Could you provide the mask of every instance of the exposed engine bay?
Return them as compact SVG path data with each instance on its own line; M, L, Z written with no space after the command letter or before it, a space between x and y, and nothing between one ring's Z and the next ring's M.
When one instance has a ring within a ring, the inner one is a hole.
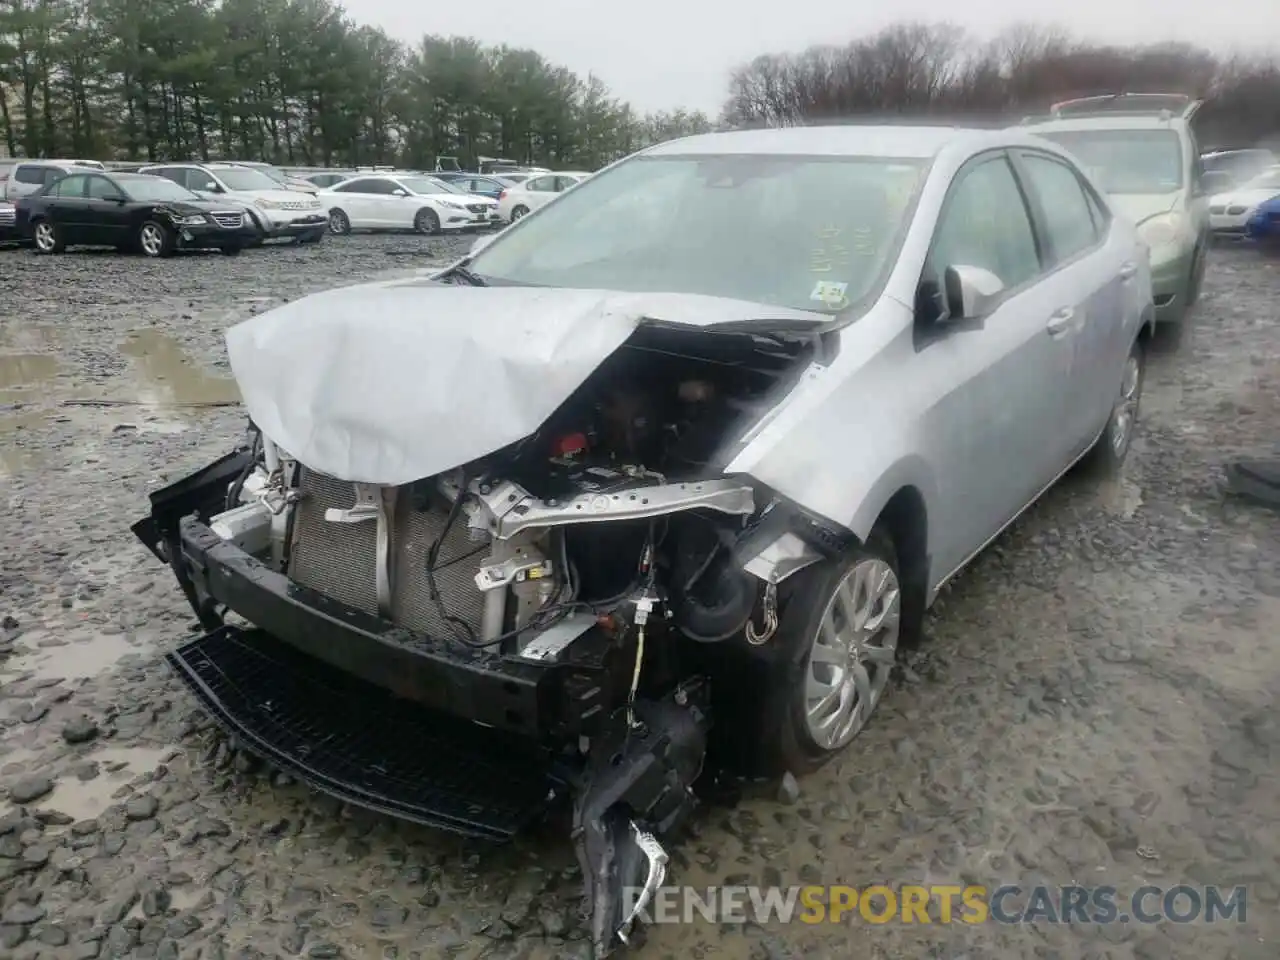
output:
M816 360L819 342L803 335L673 331L656 325L639 327L533 434L471 463L397 487L330 478L298 462L252 425L239 471L206 521L209 531L288 583L287 592L307 591L404 631L394 643L456 674L455 687L483 682L466 706L473 723L522 735L571 773L576 842L587 886L597 956L623 941L665 875L666 855L656 838L688 814L706 753L714 677L705 669L705 650L723 644L765 645L777 628L777 586L785 577L824 558L822 525L781 503L752 480L722 473L747 435ZM220 620L215 586L194 586L188 596L211 628ZM156 554L175 564L176 536L153 533ZM305 629L284 621L277 630L301 646L311 642ZM430 697L408 677L393 684L401 695ZM343 641L316 655L341 658Z

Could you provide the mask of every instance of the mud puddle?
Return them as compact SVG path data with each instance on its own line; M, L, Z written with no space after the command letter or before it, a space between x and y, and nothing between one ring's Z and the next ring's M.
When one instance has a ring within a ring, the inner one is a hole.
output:
M96 677L129 656L141 656L152 652L151 646L133 644L121 633L113 634L77 629L69 630L36 628L23 633L19 642L28 651L11 657L0 671L0 677L27 674L36 680L78 680Z
M0 353L0 404L20 404L38 399L40 389L57 377L60 366L57 358L51 354L37 353Z
M237 403L241 400L234 379L211 374L192 360L176 340L152 328L133 331L120 345L121 353L130 358L140 379L137 390L139 402L160 407L181 407Z
M67 815L77 821L93 819L99 816L109 807L121 801L128 792L121 790L136 778L151 772L174 751L172 747L108 747L92 751L84 755L84 759L94 761L99 765L100 775L84 782L73 775L65 775L58 780L52 793L40 805Z

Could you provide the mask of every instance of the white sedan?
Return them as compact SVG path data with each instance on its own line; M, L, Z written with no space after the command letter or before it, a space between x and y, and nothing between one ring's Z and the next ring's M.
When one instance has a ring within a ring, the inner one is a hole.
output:
M1274 166L1232 190L1215 195L1210 200L1210 228L1213 233L1224 236L1243 236L1246 223L1259 205L1280 194L1280 166Z
M591 175L583 172L559 172L530 177L523 182L512 185L500 194L497 202L499 216L504 221L512 222L543 206Z
M414 174L382 174L351 178L319 192L318 196L328 212L330 232L345 235L353 230L414 230L425 235L495 225L499 222L496 202L491 199L468 194L432 177Z

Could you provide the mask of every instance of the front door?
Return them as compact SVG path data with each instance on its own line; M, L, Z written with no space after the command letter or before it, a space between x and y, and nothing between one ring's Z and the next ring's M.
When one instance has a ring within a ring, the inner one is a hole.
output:
M1005 291L990 313L975 324L922 326L912 378L932 400L923 422L925 444L934 452L939 498L934 548L935 576L944 577L978 551L1060 471L1059 434L1069 401L1070 341L1053 335L1045 328L1053 309L1042 286L1044 267L1031 216L1009 158L1002 151L979 156L959 172L944 205L925 270L926 279L939 280L949 266L980 267L996 275Z
M129 227L128 208L118 188L107 178L99 176L89 176L85 202L86 214L85 218L87 235L86 243L118 246L126 244L131 239L128 235Z

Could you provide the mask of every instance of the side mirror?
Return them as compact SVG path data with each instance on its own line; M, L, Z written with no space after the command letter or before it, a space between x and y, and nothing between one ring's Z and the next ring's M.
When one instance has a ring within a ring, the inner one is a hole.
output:
M395 189L392 193L393 196L400 197L406 197L409 195L407 191L403 189Z
M468 256L473 257L478 254L490 244L492 243L496 235L490 235L477 237L470 248Z
M984 268L968 265L950 265L943 272L943 301L946 308L941 321L948 324L981 320L991 313L1005 289L1003 282L995 274Z

